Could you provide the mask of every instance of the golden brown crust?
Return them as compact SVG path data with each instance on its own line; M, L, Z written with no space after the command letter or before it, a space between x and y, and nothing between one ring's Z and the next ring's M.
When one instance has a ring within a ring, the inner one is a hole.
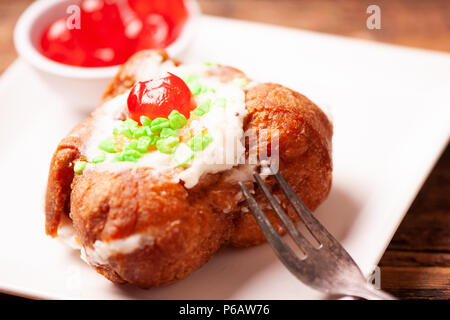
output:
M80 155L78 150L70 148L58 148L51 161L46 194L45 205L46 218L45 225L46 233L52 236L56 236L62 213L63 214L69 215L69 198L71 190L70 187L74 174L72 164Z
M70 210L70 202L71 184L74 176L73 167L73 162L81 157L80 150L82 141L86 139L90 132L91 126L92 116L89 117L76 126L59 144L52 158L50 165L47 187L45 198L45 212L46 216L45 225L46 233L52 236L56 236L58 227L62 214L69 216Z
M199 198L190 198L188 192L182 185L171 182L169 177L155 176L150 169L140 168L135 170L118 173L89 171L75 177L72 187L71 206L71 215L76 232L83 245L91 247L96 240L107 241L123 238L133 234L147 235L153 240L144 247L130 254L113 256L108 261L115 275L120 275L120 278L143 287L157 286L183 278L206 262L228 237L231 226L230 216L223 213L215 212ZM108 266L102 265L101 269L106 270Z
M281 173L303 201L313 211L327 196L331 187L332 170L331 145L332 127L324 113L307 98L296 92L280 85L268 83L258 85L247 92L246 101L247 115L244 126L245 131L254 128L257 132L263 129L278 129L279 144L280 168ZM235 229L230 241L233 246L250 246L266 241L251 212L244 212L235 219ZM298 220L279 189L275 187L274 177L269 177L266 183L275 195L282 200L283 207L287 209L293 219ZM272 211L268 208L266 212L268 217L280 233L285 233L284 229ZM260 190L256 189L256 198L258 202L267 208L271 207ZM259 148L265 146L259 144Z
M230 172L206 175L193 189L185 189L182 184L172 183L169 176L157 176L150 169L136 168L121 172L108 172L85 170L84 174L73 176L72 162L82 156L79 151L81 143L87 139L94 124L94 115L77 126L59 145L51 163L46 200L46 229L48 234L55 236L61 214L70 214L77 235L84 246L91 248L97 240L106 242L136 234L143 234L148 240L143 247L128 254L116 254L109 257L107 263L102 262L95 265L96 270L110 280L118 283L129 282L145 288L171 283L185 277L200 267L225 243L240 247L250 246L263 242L264 238L251 213L245 211L245 205L237 182L229 179ZM246 106L248 113L244 122L244 129L277 129L279 134L280 171L311 210L315 209L328 194L331 184L331 143L332 127L325 115L307 98L296 92L276 84L260 84L246 91ZM105 101L128 90L135 82L136 66L151 53L144 51L133 56L122 68L104 95ZM210 71L225 81L237 77L247 77L240 71L230 67L217 66ZM265 180L274 193L284 200L272 177ZM269 209L267 214L281 234L285 232L274 215ZM256 189L256 197L263 206L268 204L260 191ZM248 187L254 189L253 182L247 182ZM165 53L161 53L164 59L169 59ZM286 207L286 199L281 202Z
M245 79L250 80L242 71L236 68L228 66L216 65L212 67L209 70L206 75L218 77L222 82L227 82L231 81L236 78L241 78Z

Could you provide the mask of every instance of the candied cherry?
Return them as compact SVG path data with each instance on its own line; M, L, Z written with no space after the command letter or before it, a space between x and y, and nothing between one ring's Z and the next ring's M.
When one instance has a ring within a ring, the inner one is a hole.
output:
M42 53L47 57L55 61L71 65L89 67L101 67L122 64L136 51L146 49L166 47L178 37L187 18L188 12L183 0L79 0L80 8L80 29L70 28L65 24L68 17L63 17L51 23L44 31L40 40Z
M139 122L141 116L146 116L152 119L159 117L167 118L172 111L176 110L189 119L190 112L196 107L192 102L192 94L185 82L181 78L169 72L167 76L147 81L139 82L132 88L127 101L128 109L132 119Z

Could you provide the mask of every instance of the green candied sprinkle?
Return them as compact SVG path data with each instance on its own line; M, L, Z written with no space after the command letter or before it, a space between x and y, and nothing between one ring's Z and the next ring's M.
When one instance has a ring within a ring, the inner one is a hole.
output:
M138 138L146 135L146 129L143 127L138 127L136 128L135 128L133 132L133 136L134 138Z
M201 84L197 81L193 81L193 82L188 83L188 86L193 95L198 95L202 92L203 88Z
M196 81L195 82L189 83L188 86L193 95L197 96L198 95L208 92L209 88L208 87L201 84L200 82Z
M161 152L166 154L170 154L174 152L176 148L179 143L179 139L175 137L172 136L164 139L159 139L156 144L156 148Z
M164 128L168 128L169 126L169 120L165 118L160 117L155 119L154 119L151 124L150 130L153 134L154 133L158 132Z
M149 117L145 116L141 116L140 119L140 123L141 121L142 126L150 126L152 121Z
M187 120L185 116L176 110L173 110L169 115L168 117L170 128L174 130L182 128L187 122Z
M159 136L155 135L151 135L150 137L151 141L150 139L150 144L151 146L155 145L160 138Z
M190 160L194 158L194 153L186 144L182 143L180 143L177 147L173 156L173 159L178 166L187 166L190 161Z
M124 148L124 150L135 150L138 144L139 143L135 140L131 140Z
M138 126L138 122L134 121L136 120L131 119L128 119L124 120L122 124L125 126L126 126L130 128L134 128Z
M128 137L132 137L133 135L133 130L126 126L122 125L118 128L114 128L113 133L116 134L122 134Z
M208 99L199 104L199 105L194 111L195 114L199 116L201 116L208 112L210 109L211 101L212 100Z
M74 172L78 174L81 174L84 170L87 164L87 162L85 161L75 161L74 166Z
M96 164L104 162L106 159L106 154L104 153L102 153L94 157L91 161L92 163Z
M117 152L114 138L109 138L104 140L99 143L98 148L104 151L109 153L113 153Z
M183 79L186 84L187 82L187 84L198 80L199 79L199 75L193 74L189 74L187 75L182 77L182 79Z
M227 99L223 98L216 98L218 99L214 100L213 105L215 107L225 108L227 103Z
M138 123L135 121L131 119L127 119L121 123L120 127L114 129L113 133L117 134L118 133L122 134L128 137L132 138L136 129L139 128Z
M159 136L158 135L154 135L151 131L151 130L148 126L146 129L146 133L147 135L150 139L150 145L155 145L159 138Z
M131 138L132 136L133 138L133 131L129 128L119 128L116 132L124 135Z
M202 85L199 80L200 76L196 74L190 74L185 76L184 75L183 79L188 86L190 90L193 95L198 95L202 93L206 93L209 89L208 87Z
M142 136L144 137L140 137L137 142L136 150L142 153L146 153L147 152L150 145L151 145L152 139L151 137L147 136ZM155 142L156 144L156 141Z
M243 78L234 78L232 82L235 85L241 88L245 87L248 83L247 79Z
M112 160L112 161L116 162L120 161L124 161L123 154L121 151L120 153L118 153L114 154L114 156Z
M120 161L137 162L137 161L142 155L141 153L135 150L126 150L122 152L114 155L114 161Z
M149 127L144 127L145 131L147 136L151 136L154 134L151 132L151 128Z
M203 64L206 66L214 66L217 64L212 62L207 61L206 60Z
M136 160L142 157L142 154L139 152L135 150L126 150L122 152L124 161L133 161L133 159Z
M178 130L174 130L170 128L163 128L160 133L159 135L161 139L176 135L178 132Z
M200 134L197 134L187 142L188 145L192 151L201 151L205 149L213 139L212 140L212 136L208 134L204 135L202 133L198 133Z

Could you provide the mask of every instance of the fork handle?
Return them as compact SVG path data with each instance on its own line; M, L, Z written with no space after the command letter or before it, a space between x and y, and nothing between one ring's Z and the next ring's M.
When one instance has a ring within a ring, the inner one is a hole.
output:
M382 290L377 288L371 284L368 284L363 287L359 288L352 293L352 295L369 300L397 300L397 298L390 294Z

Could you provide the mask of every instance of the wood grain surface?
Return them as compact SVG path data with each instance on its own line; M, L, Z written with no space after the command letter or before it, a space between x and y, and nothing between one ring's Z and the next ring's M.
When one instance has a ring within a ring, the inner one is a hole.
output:
M274 24L395 44L450 52L450 0L382 0L319 0L198 0L203 12L207 14ZM450 148L447 147L408 212L380 262L382 288L401 298L410 299L450 299ZM16 57L12 41L12 32L18 16L32 1L28 0L0 0L0 74ZM381 30L369 30L366 26L366 8L372 4L378 5L381 10ZM15 297L0 294L0 299L11 299Z

